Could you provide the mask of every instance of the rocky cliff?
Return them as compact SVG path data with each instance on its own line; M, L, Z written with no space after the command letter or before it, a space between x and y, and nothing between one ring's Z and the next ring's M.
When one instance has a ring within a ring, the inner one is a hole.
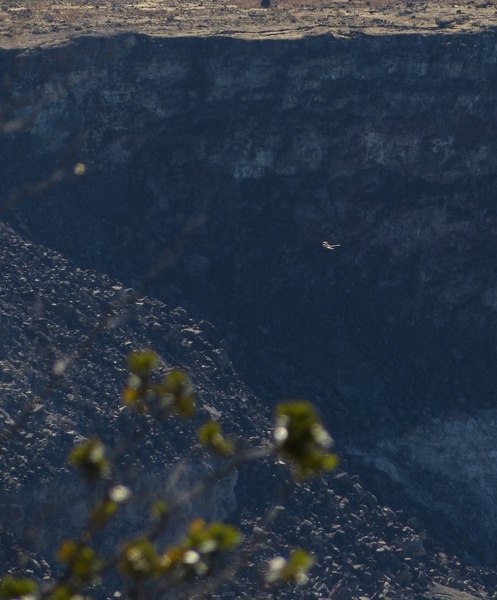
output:
M121 35L77 37L58 46L6 49L0 54L2 108L0 156L3 215L25 237L60 253L80 268L104 273L128 286L136 285L165 249L175 248L169 269L151 282L149 293L158 303L186 308L193 322L174 333L153 338L161 351L182 355L187 347L225 379L237 374L268 409L277 398L306 395L316 402L339 441L341 450L381 497L386 472L389 493L414 502L427 520L455 528L468 549L489 566L496 564L492 539L497 514L494 421L497 318L495 173L497 165L497 37L494 30L472 34L316 36L296 39L238 39L231 37L152 37L130 32ZM215 324L207 363L187 331L204 319Z

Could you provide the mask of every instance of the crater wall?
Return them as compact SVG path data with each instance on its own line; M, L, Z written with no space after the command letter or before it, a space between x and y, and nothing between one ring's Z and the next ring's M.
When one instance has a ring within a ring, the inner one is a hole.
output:
M131 284L142 276L165 247L181 244L173 268L153 282L152 293L168 303L173 299L194 314L207 314L225 336L224 350L271 405L276 397L308 395L335 426L340 445L389 471L387 456L396 456L396 469L408 469L401 450L405 445L421 466L460 485L465 501L446 510L430 493L414 494L417 501L440 507L458 527L467 528L465 507L473 503L483 531L494 526L479 493L495 497L492 481L482 470L494 445L491 430L474 426L489 442L474 448L470 474L449 469L445 459L437 460L430 430L446 431L447 453L456 434L460 445L470 448L476 429L462 426L452 433L449 425L455 418L476 424L496 404L497 281L496 276L497 59L495 31L477 34L365 36L341 39L326 35L292 40L242 40L223 37L158 39L136 34L108 37L82 37L58 48L1 51L2 103L0 161L4 217L33 239L59 251L81 266L93 268ZM85 164L85 176L72 175L75 163ZM408 471L398 478L412 492ZM429 486L429 477L415 486Z

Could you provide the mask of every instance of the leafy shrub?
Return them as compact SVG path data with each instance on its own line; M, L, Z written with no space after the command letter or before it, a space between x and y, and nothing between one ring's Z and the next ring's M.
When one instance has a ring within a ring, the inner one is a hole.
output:
M182 504L203 493L227 472L248 462L270 457L287 463L298 481L336 468L339 459L330 451L333 442L320 420L312 404L306 401L288 401L278 405L275 416L273 442L267 445L248 448L243 440L226 437L218 421L208 421L197 429L197 440L205 450L222 458L219 469L180 495L176 503L168 505L159 497L154 504L148 529L135 538L111 545L117 550L106 555L100 555L95 542L96 535L105 535L108 522L119 517L120 508L134 492L119 481L117 462L122 449L111 452L98 437L92 437L71 452L67 461L87 483L92 500L88 521L77 539L64 539L56 552L56 558L63 568L62 575L45 585L29 578L4 577L0 584L0 598L6 600L21 598L28 600L79 600L83 593L91 595L96 585L105 585L106 578L118 574L124 591L132 598L161 597L176 590L194 589L203 582L221 581L219 574L223 568L218 558L229 556L232 570L241 555L242 534L237 527L221 522L210 522L197 518L191 520L180 538L173 544L163 542L165 535L174 522ZM197 401L192 384L184 371L173 369L162 380L157 378L158 356L153 350L131 354L128 358L128 383L122 394L123 404L138 414L147 414L162 424L173 418L189 419L194 415ZM269 562L265 577L266 584L280 582L303 584L314 561L313 556L297 547L288 558L276 557ZM139 436L128 441L125 448L142 442Z

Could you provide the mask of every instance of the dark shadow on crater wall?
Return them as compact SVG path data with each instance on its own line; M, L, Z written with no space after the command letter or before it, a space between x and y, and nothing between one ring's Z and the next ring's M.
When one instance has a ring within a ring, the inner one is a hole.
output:
M56 137L67 140L77 132L87 135L75 157L88 165L87 175L74 183L64 182L20 205L8 219L39 242L56 249L80 265L111 274L132 287L193 215L206 215L206 224L191 234L176 265L157 280L149 291L169 303L184 305L219 324L233 359L251 377L279 396L317 395L322 408L357 437L391 432L469 397L473 407L492 405L496 389L491 375L495 357L494 265L495 179L487 162L492 160L496 72L488 58L494 34L445 38L391 37L336 40L327 37L281 42L249 42L225 39L150 40L142 36L79 40L69 47L7 57L4 66L19 97L31 94L41 118L15 135L9 133L2 153L3 193L15 191L25 180L42 178L65 158ZM489 148L480 162L465 170L459 155L471 158L482 144ZM56 78L59 92L44 104L43 86ZM55 136L45 152L39 139L44 126ZM440 159L445 143L454 154ZM341 245L329 251L322 243Z

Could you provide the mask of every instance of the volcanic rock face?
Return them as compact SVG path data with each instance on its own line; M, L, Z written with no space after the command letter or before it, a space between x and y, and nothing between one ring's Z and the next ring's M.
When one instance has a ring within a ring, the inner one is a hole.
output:
M307 395L333 426L343 452L361 458L355 469L372 463L429 512L437 511L474 547L485 538L485 558L494 563L488 536L495 528L497 481L492 458L497 450L491 426L496 391L497 288L494 263L497 224L495 201L497 171L497 36L493 33L336 39L328 35L303 40L237 40L228 38L155 39L133 34L80 38L62 47L1 52L3 142L0 147L4 212L12 226L34 241L57 251L82 269L94 269L130 286L136 284L167 248L170 268L153 280L148 291L156 303L158 338L153 338L154 321L145 322L151 339L187 365L206 364L211 381L210 412L218 410L214 389L236 376L231 392L249 398L248 384L258 411L278 397ZM473 520L468 528L468 507L472 507Z

